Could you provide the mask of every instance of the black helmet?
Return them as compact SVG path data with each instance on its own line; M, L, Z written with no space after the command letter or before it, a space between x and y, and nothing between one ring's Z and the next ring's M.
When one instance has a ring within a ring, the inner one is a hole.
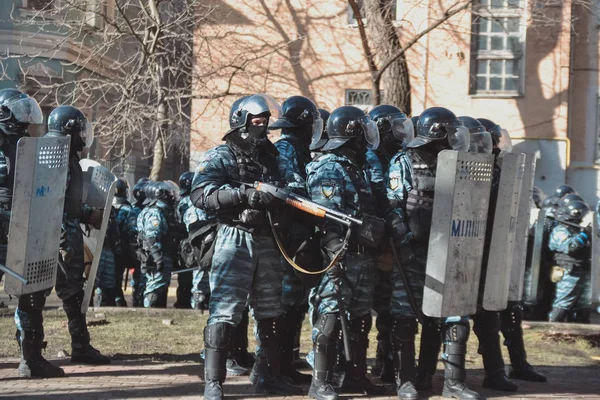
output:
M89 148L93 142L94 136L92 127L83 113L78 109L72 106L64 105L56 108L49 114L47 126L49 132L54 132L63 135L70 135L72 138L72 150L79 152L84 148ZM73 141L77 138L81 139L78 143Z
M16 89L9 88L0 90L0 130L8 135L25 134L28 124L41 124L43 121L43 115L40 107L36 100L24 93Z
M559 207L563 207L567 206L570 202L575 201L580 201L584 202L584 200L580 195L573 193L572 193L562 197L559 201Z
M583 201L574 200L564 207L559 208L557 214L557 219L562 221L566 221L578 223L582 221L585 216L590 212L589 206Z
M510 152L512 151L512 143L509 135L507 131L494 122L488 119L484 118L478 118L477 120L483 125L490 134L492 139L494 148L498 148L500 150Z
M180 192L179 195L182 196L189 194L192 186L192 182L194 177L194 173L192 172L185 172L180 176L179 181Z
M234 114L239 108L242 102L251 97L250 95L246 95L234 101L231 107L229 114L229 124L231 129L235 128L235 127L239 122L238 120L233 118Z
M175 198L173 194L173 187L169 183L160 181L156 182L148 183L145 188L146 198L146 204L156 200L162 200L169 204L172 204Z
M549 196L544 199L542 203L542 208L556 208L559 204L560 198L557 197L553 195L554 196Z
M463 126L452 111L442 107L433 107L424 111L421 114L417 123L417 137L407 144L407 148L416 148L432 142L438 140L446 139L449 146L454 149L460 151L467 151L469 148L469 133L467 128Z
M141 178L136 184L133 188L132 190L132 194L137 203L143 203L146 198L146 194L145 190L146 186L150 183L152 183L152 181L147 178Z
M117 179L116 184L116 186L115 197L126 198L129 187L126 181L122 179Z
M482 124L481 122L474 118L467 116L457 117L469 131L470 135L470 141L469 152L480 153L485 153L492 154L493 142L490 134Z
M544 194L542 190L538 187L534 186L532 196L533 201L535 205L538 209L543 207Z
M326 130L329 138L321 150L325 151L332 150L340 147L353 138L357 138L363 135L367 143L367 148L376 149L379 143L379 133L376 124L359 108L352 106L342 106L332 112L328 120Z
M414 131L417 132L417 126L419 118L419 115L418 115L410 117L413 124Z
M262 116L267 118L275 120L279 118L281 114L281 108L277 102L270 96L263 94L256 94L249 96L245 96L239 99L234 102L230 111L230 116L229 121L230 129L225 136L235 131L252 135L252 131L247 128L249 128L252 117ZM267 125L260 131L266 135Z
M555 190L555 195L559 198L561 198L569 194L576 193L576 191L571 187L569 185L563 184L564 185L559 185Z
M407 143L414 139L414 128L411 120L397 107L390 105L379 105L371 110L369 116L377 125L382 141L384 140L385 135L392 134L394 138L398 140L402 143Z
M326 127L330 116L330 112L324 109L318 109L318 110L323 121L323 127L322 132L320 136L313 133L313 137L309 146L310 151L320 151L328 139L328 136Z
M320 131L322 128L322 122L320 114L317 109L316 105L308 98L301 96L291 96L284 101L281 106L281 110L282 114L280 119L279 119L269 126L269 130L273 130L285 128L296 128L312 126L316 120L320 120Z

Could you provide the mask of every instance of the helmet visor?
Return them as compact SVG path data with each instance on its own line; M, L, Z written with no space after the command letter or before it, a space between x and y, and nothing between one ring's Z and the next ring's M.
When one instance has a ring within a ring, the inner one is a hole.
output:
M247 113L255 116L267 113L271 114L270 115L269 120L269 124L271 124L281 117L282 114L281 107L277 101L272 97L268 95L264 94L256 94L247 98L243 103L240 108L245 109Z
M94 131L92 125L86 120L84 124L83 128L80 134L81 139L84 141L85 145L84 147L89 149L91 146L93 142L94 138Z
M483 153L492 154L493 144L492 138L490 133L486 131L481 132L470 133L470 139L469 152L476 153Z
M465 152L469 151L470 143L470 134L468 128L461 126L447 126L447 139L449 144L453 150Z
M316 135L317 135L321 136L323 131L324 126L324 122L319 113L317 112L313 114L312 133L312 138L314 139ZM311 143L312 145L312 141L311 139Z
M312 128L312 135L311 142L309 146L309 150L315 150L323 146L323 145L327 140L326 134L324 132L324 123L323 119L319 116L317 120L316 116L313 121Z
M364 137L367 143L367 149L374 150L378 148L380 140L379 130L375 121L373 121L367 116L360 119L360 124L362 125Z
M508 152L512 152L512 142L509 135L507 130L505 129L500 129L500 131L501 135L500 140L497 146L500 150Z
M399 113L390 115L389 119L393 136L404 144L409 142L414 139L415 134L414 130L414 126L411 119L406 117L404 114Z
M17 98L3 105L7 107L18 122L32 124L41 124L43 121L43 113L37 101L27 95Z

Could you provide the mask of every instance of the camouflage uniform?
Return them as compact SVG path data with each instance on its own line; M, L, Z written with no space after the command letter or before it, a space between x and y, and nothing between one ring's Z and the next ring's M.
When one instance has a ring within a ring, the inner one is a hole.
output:
M133 306L135 307L139 307L143 306L143 301L146 284L146 275L141 272L141 263L135 250L139 248L138 237L138 226L137 224L138 218L143 209L143 204L135 204L129 214L126 223L128 250L132 253L130 257L134 262L134 270L131 279L130 284L132 288Z
M193 273L189 273L177 274L178 285L176 295L176 301L174 305L175 308L192 308L191 302L193 279ZM183 220L183 216L190 203L189 195L181 197L175 209L175 225L174 227L177 232L177 251L180 252L181 248L181 241L187 238L188 234L187 228ZM181 254L179 254L174 261L175 262L174 269L186 269ZM188 201L183 201L186 197Z
M115 301L117 306L125 306L127 305L123 291L123 277L125 270L134 267L137 259L134 252L129 250L130 237L128 220L133 208L126 198L122 197L115 197L113 207L117 210L116 221L120 235L120 240L122 249L120 258L116 259L116 292Z
M550 314L550 320L560 322L563 318L558 316L561 310L573 310L577 312L587 310L591 307L591 280L590 276L591 260L591 246L590 239L587 233L559 223L552 231L549 241L549 249L555 252L554 258L556 263L565 271L561 280L556 283L556 293L553 305L553 310Z
M117 259L122 260L121 236L117 222L117 213L116 209L112 208L99 264L95 282L95 297L94 302L96 306L116 306L117 282Z
M138 217L137 221L138 233L138 241L140 241L144 251L150 258L154 258L152 250L162 254L163 263L163 267L161 271L157 271L154 260L148 260L146 263L142 262L142 269L146 276L146 287L144 293L144 307L166 307L168 289L171 279L171 273L173 269L173 257L175 250L172 236L171 225L168 219L170 218L169 205L162 200L153 200L144 208Z

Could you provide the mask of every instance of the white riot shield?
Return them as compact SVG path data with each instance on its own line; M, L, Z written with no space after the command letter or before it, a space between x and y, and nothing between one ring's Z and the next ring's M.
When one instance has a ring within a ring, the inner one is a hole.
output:
M117 178L107 169L94 160L84 159L80 161L84 176L83 202L91 207L100 208L104 208L101 229L90 229L89 235L84 235L84 244L89 250L92 256L92 261L84 288L84 297L82 307L82 313L86 313L93 293L96 276L110 216L113 199L116 187L116 182ZM85 233L86 227L82 224Z
M500 311L506 309L508 300L508 295L513 258L506 256L513 254L515 244L516 224L525 166L525 155L514 153L502 153L498 161L501 166L501 172L496 202L496 206L493 223L493 228L485 278L485 282L482 305L485 310L494 311Z
M514 250L511 255L513 259L513 265L511 271L511 276L508 301L521 301L523 296L523 289L527 247L527 239L530 219L531 205L533 194L536 160L534 154L526 154L525 167L520 201L519 201Z
M423 312L430 317L460 316L474 314L477 308L477 298L479 285L491 186L494 156L490 154L469 153L452 151L442 151L438 156L434 202L426 271L426 278L423 299Z
M592 249L591 276L592 304L593 310L600 312L600 213L596 212L593 219Z
M60 238L68 170L70 142L70 137L48 137L36 138L29 137L18 140L17 149L12 205L6 263L8 267L22 276L28 281L24 284L10 275L6 275L5 290L7 294L16 296L48 289L54 286L57 272Z
M525 289L524 299L526 303L535 304L538 300L538 292L542 262L543 247L544 234L545 214L544 210L537 210L536 217L534 223L534 241L531 265L531 282Z

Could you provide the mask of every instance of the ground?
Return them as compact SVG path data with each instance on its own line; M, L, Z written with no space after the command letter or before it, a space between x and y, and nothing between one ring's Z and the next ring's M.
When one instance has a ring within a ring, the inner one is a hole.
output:
M208 315L188 310L173 310L96 309L89 312L90 320L99 319L89 327L95 346L113 357L113 365L100 367L76 366L58 355L64 350L70 352L64 312L59 309L48 310L44 313L48 346L44 355L65 369L66 377L61 379L23 380L17 378L18 348L14 339L13 309L0 309L0 355L0 398L56 399L159 398L201 398L203 389L203 371L199 353L202 347L202 332ZM549 377L549 384L519 382L519 391L511 396L483 389L481 385L483 378L481 360L477 352L477 341L474 336L469 342L467 362L469 385L487 398L586 399L600 399L600 347L600 327L596 325L585 326L540 324L533 324L525 330L530 362ZM225 389L227 394L236 398L254 398L246 376L227 380ZM310 328L306 322L303 328L302 353L309 349ZM440 364L431 396L441 392L442 376ZM394 389L390 384L389 391L389 398L395 398ZM375 344L368 350L372 362Z

